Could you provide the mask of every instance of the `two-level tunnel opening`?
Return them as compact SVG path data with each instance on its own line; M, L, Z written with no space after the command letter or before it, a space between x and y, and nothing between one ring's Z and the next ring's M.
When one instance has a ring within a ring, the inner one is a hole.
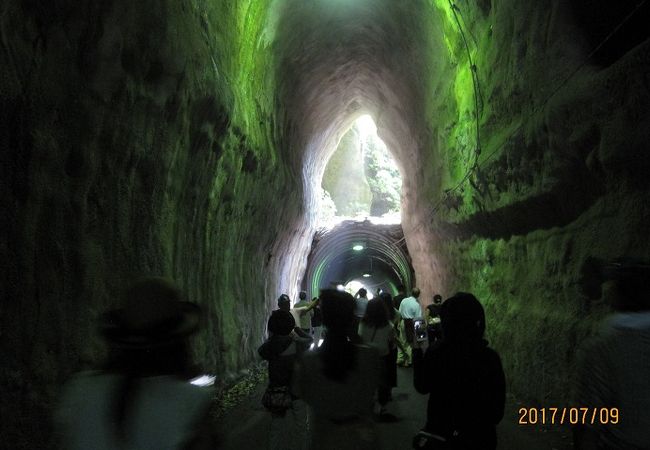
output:
M367 217L392 215L391 223L401 222L404 234L393 241L409 247L409 269L399 270L394 283L412 286L405 272L419 272L426 297L440 284L444 274L433 247L436 237L428 230L430 199L438 197L445 182L442 172L445 163L440 154L445 143L435 140L436 128L450 116L456 118L457 100L453 95L459 57L452 57L443 36L454 33L435 4L423 3L417 9L398 2L383 2L381 7L365 0L358 2L289 2L278 10L275 23L274 60L278 62L273 76L278 82L278 95L283 106L282 112L290 125L286 127L285 146L292 175L302 176L302 207L279 241L288 242L284 250L277 245L269 253L283 256L271 261L271 271L280 276L269 284L269 296L275 298L284 291L294 298L301 287L313 293L335 281L351 281L345 275L320 280L321 285L314 286L314 265L309 254L314 234L321 228L319 221L325 209L323 191L327 178L328 163L335 158L338 144L361 117L370 116L376 125L376 133L394 159L378 169L401 174L401 182L394 177L384 185L383 193L392 193L381 200L392 205L380 212L379 201L372 201L368 214L342 214L348 219L363 221ZM365 257L365 265L371 260L375 269L382 261L395 265L395 260ZM433 124L429 123L434 109L436 118ZM363 272L353 275L363 278Z
M317 296L320 290L326 288L343 289L353 294L363 287L368 291L369 299L381 291L396 294L398 285L410 286L414 280L414 274L401 226L402 176L390 150L377 134L377 127L370 114L363 114L357 117L338 142L325 167L320 186L320 201L316 203L317 221L305 272L300 286L312 297Z

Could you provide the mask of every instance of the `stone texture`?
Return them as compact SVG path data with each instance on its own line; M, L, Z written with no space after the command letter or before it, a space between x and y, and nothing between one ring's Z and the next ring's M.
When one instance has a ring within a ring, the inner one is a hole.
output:
M605 313L605 298L589 299L582 293L580 273L586 257L649 256L648 227L649 40L605 60L593 59L572 75L588 54L592 38L559 1L458 1L458 22L447 1L340 0L228 1L10 1L0 5L0 168L3 239L0 243L3 300L1 308L2 400L0 433L11 448L47 448L50 438L48 417L60 383L72 372L100 360L103 348L92 332L94 317L112 303L121 287L136 275L153 273L171 276L207 313L206 327L196 340L196 358L226 381L253 362L268 313L281 291L294 296L303 274L313 230L320 180L335 144L360 114L371 113L403 176L403 227L416 277L426 299L436 290L448 295L457 290L473 291L487 306L490 338L502 354L511 390L545 405L566 401L575 347ZM460 23L482 91L477 106L471 68ZM482 144L476 152L476 107Z

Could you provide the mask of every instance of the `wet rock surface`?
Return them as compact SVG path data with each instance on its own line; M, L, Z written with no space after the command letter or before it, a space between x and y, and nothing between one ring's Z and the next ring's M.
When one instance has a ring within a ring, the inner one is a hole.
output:
M121 288L138 274L164 274L175 279L190 299L202 305L208 320L194 344L197 360L220 376L233 379L256 358L255 349L262 341L266 319L281 291L295 297L304 272L315 225L318 184L337 142L358 115L371 113L403 176L402 226L416 278L426 299L436 292L472 291L486 304L489 338L502 355L510 388L519 395L547 405L568 398L575 347L594 330L606 310L607 297L589 299L581 290L580 275L586 258L649 255L648 141L650 126L649 43L646 37L604 59L587 59L595 35L569 11L548 2L459 2L454 11L446 1L401 2L360 0L353 2L312 1L152 2L7 1L0 8L0 170L3 231L1 333L2 437L15 448L46 448L51 439L48 419L62 381L73 372L101 361L104 349L95 334L94 319L116 300Z

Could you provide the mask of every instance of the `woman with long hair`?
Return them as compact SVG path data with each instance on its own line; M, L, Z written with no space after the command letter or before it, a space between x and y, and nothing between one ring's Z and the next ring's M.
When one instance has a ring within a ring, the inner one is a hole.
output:
M354 327L354 298L346 292L334 290L323 290L320 296L323 324L328 329L322 346L314 351L305 353L294 375L297 394L309 405L311 413L311 450L327 450L335 448L341 450L365 450L376 449L377 442L372 417L374 402L374 394L377 388L380 362L376 349L361 343Z
M390 399L393 379L389 379L390 375L392 356L391 351L395 346L396 338L394 329L389 320L389 313L386 307L385 299L377 298L369 301L367 306L366 313L359 326L359 334L364 343L376 348L382 360L377 398L380 406L380 416L386 414L386 405Z

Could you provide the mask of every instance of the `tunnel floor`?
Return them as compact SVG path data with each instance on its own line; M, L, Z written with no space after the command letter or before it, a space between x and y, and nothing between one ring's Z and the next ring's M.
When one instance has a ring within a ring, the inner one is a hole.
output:
M393 401L388 404L388 410L400 420L393 422L381 422L376 424L382 446L376 450L406 450L411 448L411 439L425 422L428 397L417 393L412 385L412 369L398 367L398 386L392 391ZM229 412L220 420L221 450L238 450L244 448L266 449L271 419L271 415L262 406L260 402L265 386L262 382L257 390ZM518 408L524 406L508 395L504 418L497 427L498 439L498 450L568 450L573 449L570 430L566 427L538 428L518 425Z

